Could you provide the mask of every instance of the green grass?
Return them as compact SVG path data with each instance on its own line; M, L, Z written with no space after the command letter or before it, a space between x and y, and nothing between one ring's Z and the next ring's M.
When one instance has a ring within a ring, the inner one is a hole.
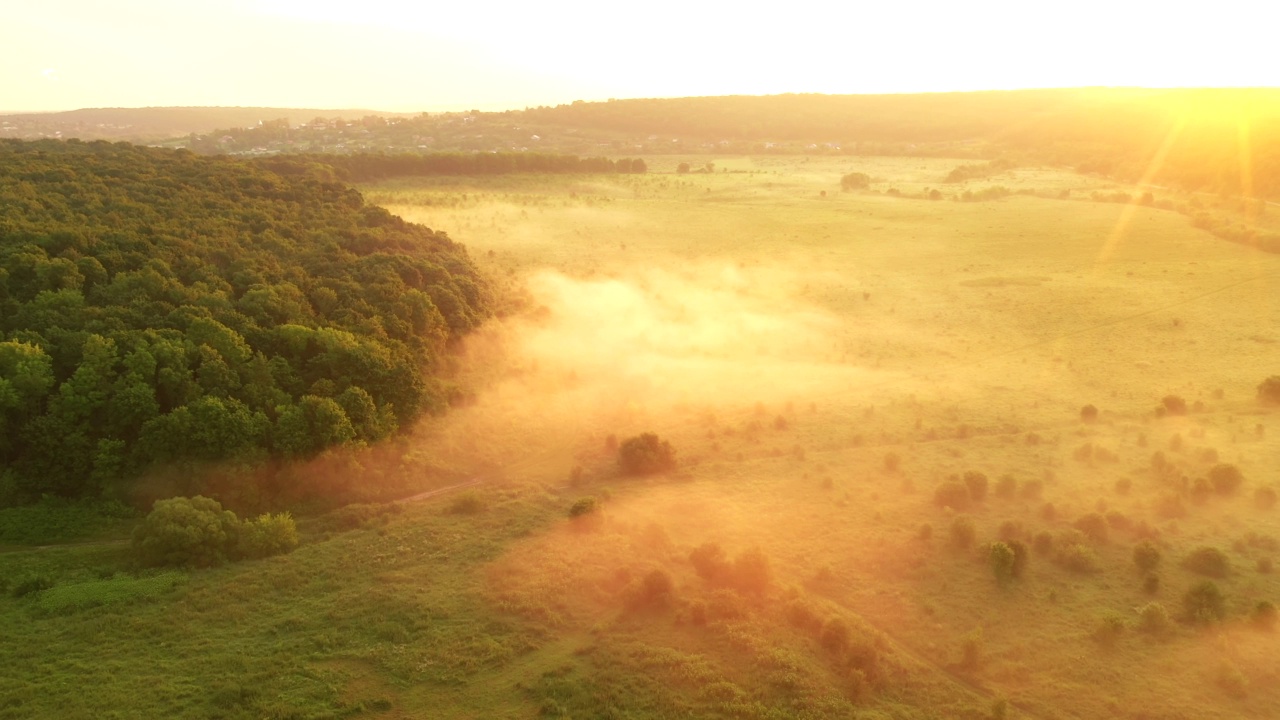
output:
M411 456L486 482L417 503L359 506L299 521L304 543L293 554L192 573L176 585L128 575L127 545L80 545L0 553L0 578L45 578L53 588L1 600L0 717L749 717L989 717L994 702L1007 697L1011 718L1123 717L1134 712L1214 718L1278 716L1280 692L1270 670L1279 636L1254 629L1248 616L1259 601L1280 599L1280 575L1257 572L1256 561L1280 554L1274 513L1253 507L1254 488L1273 483L1280 414L1255 404L1255 385L1277 371L1280 258L1211 237L1173 211L1039 196L1127 190L1052 169L1020 169L964 186L1038 191L978 204L893 197L935 187L959 161L935 159L719 158L716 174L400 180L367 189L370 197L408 218L447 231L508 288L507 315L467 341L457 382L477 390L476 402L424 423L405 443ZM1202 578L1178 562L1202 545L1227 553L1227 622L1204 629L1179 620L1183 593ZM774 580L762 597L706 582L688 562L689 551L713 541L731 557L757 546L767 555ZM605 442L651 431L672 443L682 466L671 476L623 481ZM993 491L969 508L977 540L965 550L946 541L953 514L933 502L937 485L973 469L990 477ZM1084 541L1097 569L1077 572L1033 547L1038 532L1073 542L1073 523L1089 513L1112 514L1105 541ZM986 555L1005 527L1032 548L1024 576L1000 584ZM1238 465L1246 479L1233 496L1183 491L1220 461ZM1131 552L1145 534L1158 535L1160 589L1149 595ZM1166 633L1139 632L1139 608L1160 601L1175 621ZM656 569L672 580L666 601L637 605L638 587ZM871 193L839 193L838 176L857 169L875 177ZM599 500L599 521L585 525L569 520L569 507L587 495ZM1186 398L1189 415L1157 417L1153 409L1169 393ZM1105 617L1126 618L1111 648L1094 639ZM850 630L850 645L835 644L823 630L837 620ZM1168 494L1181 496L1185 516L1161 514ZM874 678L853 676L874 647ZM1006 473L1017 481L1011 497L994 491ZM1100 409L1097 422L1080 422L1084 404ZM1157 450L1174 472L1152 469ZM678 157L650 164L671 171Z

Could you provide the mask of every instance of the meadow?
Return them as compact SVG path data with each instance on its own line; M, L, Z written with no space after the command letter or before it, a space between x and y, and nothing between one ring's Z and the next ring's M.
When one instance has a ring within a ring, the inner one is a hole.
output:
M1258 383L1280 372L1280 257L1214 237L1158 202L1188 199L1048 168L1017 168L959 185L942 181L962 161L939 158L657 157L646 175L400 179L361 187L368 200L459 240L501 289L500 316L459 344L453 381L469 393L468 402L413 429L405 452L481 483L419 501L354 507L299 521L304 544L288 555L195 572L148 573L132 568L117 525L95 542L1 551L0 717L256 717L1234 718L1280 716L1279 637L1258 604L1280 601L1276 512L1259 490L1278 485L1280 415L1257 401ZM618 477L616 442L654 431L677 450L677 471L639 479ZM1208 579L1222 592L1221 617L1185 605L1187 591ZM1022 548L1016 577L992 572L995 542ZM868 191L840 192L841 175L870 174ZM1154 566L1138 568L1133 551L1146 542L1159 553ZM1152 204L1093 200L1150 191ZM1194 560L1216 547L1226 567Z

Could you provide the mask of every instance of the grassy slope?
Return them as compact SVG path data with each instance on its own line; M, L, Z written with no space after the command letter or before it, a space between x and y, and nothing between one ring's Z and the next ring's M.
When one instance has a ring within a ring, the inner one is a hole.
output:
M452 231L498 273L557 268L573 282L532 286L551 318L470 348L492 390L476 404L422 430L423 454L473 459L492 480L479 491L490 509L476 516L446 514L449 498L433 499L351 532L327 534L317 522L304 546L289 556L192 574L173 589L91 609L41 609L41 595L0 601L1 646L0 717L286 717L378 713L384 717L679 716L734 710L746 716L886 716L953 717L982 710L1000 693L1031 717L1264 717L1280 712L1280 687L1269 664L1277 637L1252 631L1238 620L1212 634L1184 627L1160 642L1131 632L1110 652L1087 639L1104 611L1127 612L1149 600L1129 559L1132 534L1116 530L1097 550L1103 571L1075 575L1034 554L1027 578L1001 591L979 552L947 548L948 514L931 503L934 484L970 468L1044 482L1043 499L989 499L974 510L979 544L993 540L1005 519L1056 532L1101 504L1161 529L1165 556L1159 600L1176 613L1182 591L1198 578L1175 561L1201 543L1227 549L1236 569L1222 584L1236 619L1260 598L1280 598L1280 581L1253 571L1253 559L1275 553L1232 542L1275 523L1247 501L1255 485L1274 483L1280 442L1254 429L1275 422L1252 403L1253 386L1274 368L1280 259L1212 239L1173 213L1139 208L1112 249L1104 252L1124 206L1023 197L969 204L834 193L838 174L859 168L908 193L934 185L954 163L935 160L822 161L725 159L718 166L761 173L685 177L440 179L371 187L371 196L407 218ZM843 669L786 615L798 603L878 637L887 677L875 698L856 705ZM1239 498L1214 498L1173 522L1153 514L1162 488L1147 469L1152 451L1162 449L1192 478L1208 469L1200 450L1211 447L1249 478ZM768 602L707 588L684 560L691 546L718 541L732 554L757 544L771 557L777 588ZM15 582L35 572L70 583L102 582L119 565L120 545L0 553L0 575ZM601 439L651 429L673 439L686 467L671 481L613 483ZM655 567L671 574L679 601L667 610L626 611L631 584ZM562 512L579 494L609 495L602 528L584 534L565 523ZM1090 181L1041 170L971 184L1089 190ZM1206 403L1206 412L1154 421L1150 409L1168 392ZM976 670L957 669L962 636L982 627L984 663ZM1236 698L1216 683L1223 663L1244 673L1248 695ZM607 305L610 278L639 289L637 305ZM738 335L687 348L688 336L728 322ZM1117 461L1078 462L1072 454L1087 441L1112 450ZM664 319L634 336L609 332L646 313ZM1102 422L1083 427L1076 412L1087 401L1102 408ZM766 322L774 316L806 324L810 332L786 332ZM584 467L586 488L563 488L573 464ZM641 370L671 383L635 388ZM900 473L882 467L890 450L903 458ZM701 602L712 619L696 626L690 612ZM1041 502L1054 502L1058 520L1042 519ZM1121 477L1133 481L1127 496L1113 490ZM919 540L919 525L931 524L933 540Z

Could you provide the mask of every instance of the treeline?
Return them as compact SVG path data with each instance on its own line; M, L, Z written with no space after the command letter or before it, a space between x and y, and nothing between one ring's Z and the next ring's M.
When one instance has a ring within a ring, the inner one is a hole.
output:
M419 415L445 407L448 387L436 377L447 343L480 323L490 307L487 289L462 248L443 235L366 205L358 192L336 181L325 166L301 165L284 174L244 161L105 142L0 141L0 330L0 504L42 497L127 496L137 478L149 471L167 470L185 478L212 464L250 467L269 458L308 458L334 445L368 443L387 437Z
M570 174L579 173L646 173L648 167L642 158L613 160L603 157L580 158L572 155L529 153L460 153L394 154L381 153L337 154L296 154L272 156L258 161L263 167L282 174L308 172L315 166L326 166L334 169L336 178L346 182L364 182L409 176L465 175L492 175L520 173Z

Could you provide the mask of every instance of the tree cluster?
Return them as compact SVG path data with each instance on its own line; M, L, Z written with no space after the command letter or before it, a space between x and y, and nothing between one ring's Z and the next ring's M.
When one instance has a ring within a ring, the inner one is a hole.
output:
M49 494L71 497L125 491L142 472L159 466L189 470L214 463L253 464L268 458L310 457L330 446L383 439L419 415L446 406L446 388L434 375L448 342L478 325L489 310L488 292L462 247L447 237L365 204L358 192L332 180L332 171L301 164L285 174L240 161L107 142L0 142L0 296L0 501L14 502Z

